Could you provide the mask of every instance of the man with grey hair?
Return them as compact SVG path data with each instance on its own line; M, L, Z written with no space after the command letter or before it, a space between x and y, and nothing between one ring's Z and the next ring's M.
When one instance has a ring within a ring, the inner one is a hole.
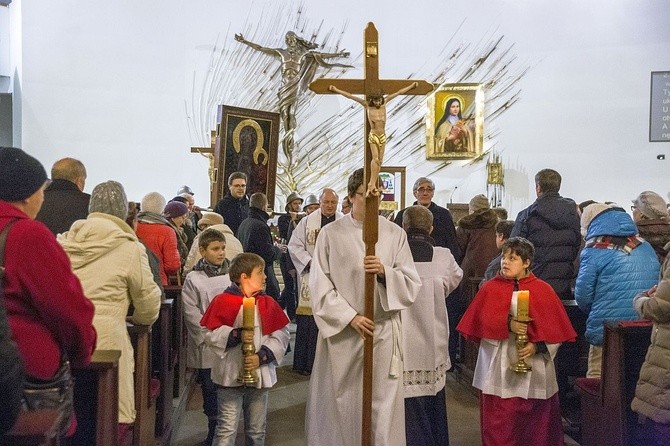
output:
M311 297L309 286L309 275L312 258L318 234L324 226L343 216L340 212L337 212L338 196L333 189L326 188L320 193L319 208L303 218L293 232L288 245L288 250L298 275L298 306L296 310L296 336L293 369L302 374L311 374L315 354L318 331L312 312Z
M67 231L73 222L80 219L85 219L88 214L90 195L83 192L87 176L85 167L81 161L71 158L64 158L55 162L51 170L51 184L44 190L44 204L35 219L43 223L55 234Z
M249 202L249 216L240 223L237 233L237 237L240 241L245 252L249 252L254 253L262 257L265 262L266 286L265 294L270 296L279 302L280 292L279 285L274 272L274 261L278 259L282 252L279 245L273 241L273 238L267 222L270 217L266 211L268 203L266 195L262 193L258 192L251 195Z
M250 204L246 194L247 184L247 175L242 172L233 172L228 179L228 185L229 191L215 206L214 211L220 214L224 219L224 223L230 227L236 236L241 222L249 216L249 210Z
M425 207L433 214L433 230L431 234L435 246L448 248L456 260L460 263L461 257L460 249L457 241L456 231L453 219L448 209L439 206L432 201L434 196L435 186L434 182L430 179L426 177L420 177L415 182L413 186L413 193L416 200L413 205L420 205ZM456 288L449 296L446 303L449 314L449 320L452 333L456 333L455 329L465 309L465 304L461 296L460 288ZM458 336L452 336L449 340L449 352L451 357L454 362L458 359ZM402 227L404 209L397 214L394 222Z
M404 370L403 375L405 403L406 444L410 446L434 444L444 444L448 438L445 385L446 381L446 371L452 367L448 351L449 325L448 317L444 307L444 302L450 292L457 288L463 276L463 272L448 249L435 246L430 234L433 229L433 216L425 206L415 205L406 209L403 215L403 227L407 234L407 239L417 271L421 279L421 288L413 305L401 311Z

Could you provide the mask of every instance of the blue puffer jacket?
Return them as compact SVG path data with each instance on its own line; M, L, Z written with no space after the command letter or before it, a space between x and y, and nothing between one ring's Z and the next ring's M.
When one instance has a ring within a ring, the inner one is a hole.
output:
M657 284L660 266L653 248L648 242L644 241L629 253L619 249L586 247L581 251L580 266L575 289L575 298L580 308L588 314L586 330L586 339L592 345L602 346L603 338L603 322L608 321L622 321L639 319L631 303L636 294ZM608 209L594 218L588 228L586 238L587 245L594 237L605 236L627 237L637 234L637 228L631 217L620 209Z

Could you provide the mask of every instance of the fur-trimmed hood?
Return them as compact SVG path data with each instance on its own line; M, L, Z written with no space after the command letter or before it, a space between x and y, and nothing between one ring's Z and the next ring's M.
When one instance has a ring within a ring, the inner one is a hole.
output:
M493 227L498 221L498 217L495 211L488 209L482 209L463 217L459 220L458 225L460 228L468 230L479 229L484 229Z

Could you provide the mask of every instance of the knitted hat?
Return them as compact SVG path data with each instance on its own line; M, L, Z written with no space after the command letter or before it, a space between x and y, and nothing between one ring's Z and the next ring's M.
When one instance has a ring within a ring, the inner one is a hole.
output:
M309 206L315 204L319 204L319 201L316 195L312 194L309 194L304 201L303 206L303 212Z
M156 192L150 192L143 197L141 201L141 211L146 212L150 212L158 214L161 214L166 204L166 200L160 193Z
M651 191L643 191L636 199L632 201L636 208L646 217L650 219L655 219L666 218L669 216L666 202L659 194Z
M31 196L43 186L47 179L46 171L40 162L20 149L4 147L0 147L0 200L11 202L15 202L23 200Z
M178 201L171 201L164 207L163 215L168 218L174 218L182 216L188 213L188 208L185 204Z
M198 226L201 230L206 226L204 225L210 226L218 224L223 224L224 220L222 216L215 212L206 211L202 211L202 218L198 222Z
M601 203L594 203L585 207L582 213L580 222L582 235L585 236L589 226L595 217L596 217L604 211L611 208L609 205Z
M469 209L471 213L473 213L479 210L489 209L490 208L489 204L488 199L485 195L479 194L472 198L469 203Z
M290 210L290 206L289 206L292 202L296 200L300 200L301 205L302 204L304 200L301 198L297 192L293 192L286 198L285 212L289 212Z
M122 184L112 180L98 184L92 191L89 204L89 213L98 212L115 216L125 221L128 211L128 203Z

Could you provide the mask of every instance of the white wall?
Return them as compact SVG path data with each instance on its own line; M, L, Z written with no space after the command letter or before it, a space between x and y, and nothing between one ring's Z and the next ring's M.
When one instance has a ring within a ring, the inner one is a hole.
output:
M312 0L303 8L313 24L323 20L325 28L337 28L349 21L343 48L360 53L363 29L368 21L374 21L380 33L381 75L388 78L404 76L440 51L456 25L465 20L458 38L475 43L484 35L504 35L507 42L514 42L519 64L534 66L520 83L522 99L495 123L501 130L496 146L506 167L507 193L504 203L513 216L534 199L533 174L544 166L557 169L564 176L563 194L579 201L589 199L618 201L626 205L644 188L666 194L670 188L666 179L669 160L657 161L655 155L668 152L668 143L648 143L650 71L670 70L670 9L664 0L566 0L562 2L543 0L454 1L420 0L411 3L398 0L340 1ZM137 199L152 189L171 197L180 185L189 184L204 203L208 202L207 160L190 152L184 103L190 93L192 74L206 70L207 54L218 37L230 35L271 2L231 0L82 2L34 0L13 2L9 9L21 7L21 24L12 24L12 32L21 32L21 147L37 156L48 167L63 155L79 158L87 165L89 176L87 191L100 181L115 179L125 184L130 199ZM484 162L462 168L459 162L439 174L436 201L443 205L452 193L454 202L464 201L485 190ZM409 184L426 172L408 168ZM269 46L282 46L283 42L260 42ZM354 70L346 76L360 77Z

